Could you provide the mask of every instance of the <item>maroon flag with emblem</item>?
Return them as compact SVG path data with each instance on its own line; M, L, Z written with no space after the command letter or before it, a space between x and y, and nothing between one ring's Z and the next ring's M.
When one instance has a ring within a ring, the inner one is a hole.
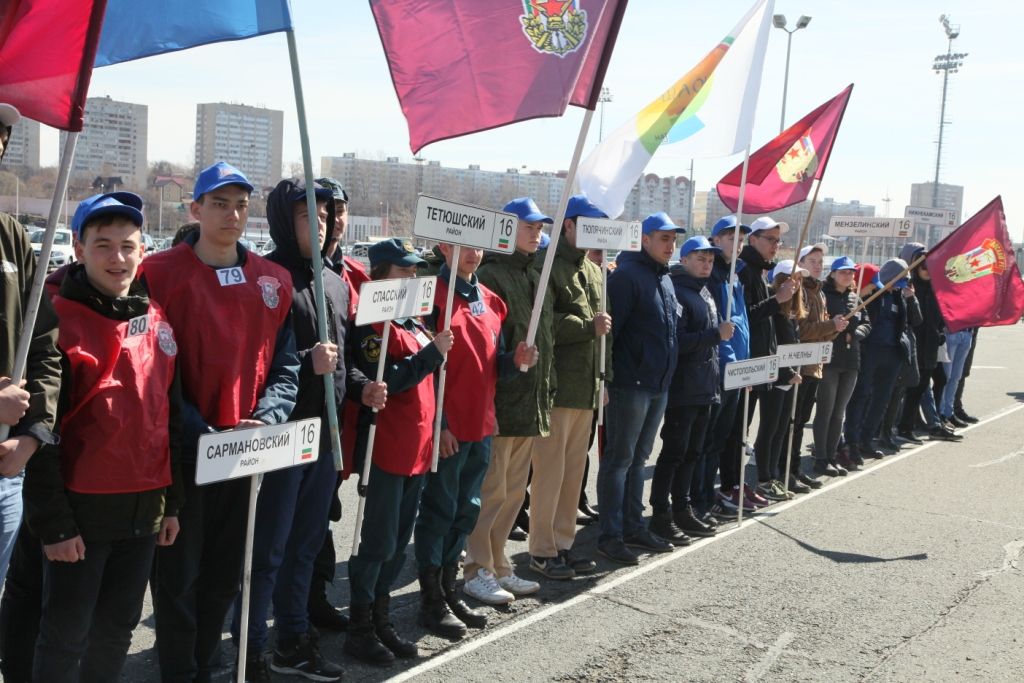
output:
M750 156L743 209L745 214L764 214L804 201L808 195L814 180L822 178L853 88L852 84L843 91L808 114ZM742 169L741 163L718 182L717 189L721 201L732 211L737 211Z
M533 118L561 116L569 104L594 110L627 0L370 0L397 94L409 126L411 147L414 154L430 143Z
M994 200L930 250L926 261L932 284L946 326L952 332L972 327L986 327L1017 323L1024 315L1024 285L1007 228L1001 198L997 196Z

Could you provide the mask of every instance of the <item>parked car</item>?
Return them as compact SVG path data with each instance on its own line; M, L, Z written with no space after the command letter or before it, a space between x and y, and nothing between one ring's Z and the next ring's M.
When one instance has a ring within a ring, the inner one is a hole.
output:
M59 227L56 230L50 254L49 262L46 267L48 273L75 261L72 234L70 230ZM37 259L40 254L45 233L45 229L38 229L30 234L30 241Z

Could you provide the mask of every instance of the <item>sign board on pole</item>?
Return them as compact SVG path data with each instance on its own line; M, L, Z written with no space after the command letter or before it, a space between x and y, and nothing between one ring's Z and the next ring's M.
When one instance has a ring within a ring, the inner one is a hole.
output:
M515 251L515 237L518 221L515 214L445 200L420 193L417 203L413 232L418 237L509 254Z
M949 209L943 209L939 208L906 206L904 217L912 220L915 224L940 227L957 227L957 216L956 211Z
M827 364L831 362L832 342L814 342L812 343L804 343L780 345L777 350L777 355L780 365L786 367L809 365L815 365L820 363Z
M321 423L320 417L295 422L231 430L202 435L198 441L196 480L197 485L245 477L315 461L318 457Z
M430 277L377 280L364 282L360 288L359 302L356 317L356 325L360 326L400 318L427 315L433 310L437 276Z
M830 220L828 232L832 237L849 236L855 237L908 238L913 228L913 220L906 218L887 218L844 216L833 216Z
M580 249L591 249L629 251L639 251L641 247L641 241L642 227L641 222L582 217L576 218L576 247Z
M727 390L775 382L778 378L779 362L777 356L769 356L734 362L726 364L725 368L724 387Z

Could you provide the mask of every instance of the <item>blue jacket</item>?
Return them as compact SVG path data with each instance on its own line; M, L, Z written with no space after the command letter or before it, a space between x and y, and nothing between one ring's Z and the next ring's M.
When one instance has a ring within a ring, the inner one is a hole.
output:
M750 330L743 285L737 276L734 280L732 288L733 303L732 307L731 320L735 327L734 333L730 340L719 342L719 360L722 371L720 375L724 377L724 368L727 363L750 358ZM731 267L720 254L716 254L714 267L707 286L715 301L720 317L724 317L726 310L726 299L729 289L727 284Z
M659 392L667 391L677 363L676 334L678 305L667 269L642 252L622 252L617 259L617 267L608 279L608 296L613 324L613 386Z
M696 405L707 405L720 402L718 348L721 339L717 327L725 311L719 312L716 303L706 285L709 280L696 278L686 273L680 265L671 269L670 274L677 299L681 307L681 313L677 326L678 363L670 386L668 405L673 406Z

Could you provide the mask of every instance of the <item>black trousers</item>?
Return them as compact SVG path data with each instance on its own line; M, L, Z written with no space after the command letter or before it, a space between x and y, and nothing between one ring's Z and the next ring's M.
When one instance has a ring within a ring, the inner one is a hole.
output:
M783 452L788 434L787 428L793 400L793 388L786 391L776 388L772 388L762 394L759 400L760 409L758 431L755 443L755 452L759 482L767 482L778 477L780 456Z
M817 392L821 379L810 376L803 376L798 392L795 420L792 426L793 432L792 449L790 453L790 469L789 473L795 475L800 473L802 444L806 425L810 420L817 398ZM784 462L780 462L779 475L783 474L780 469L785 466ZM785 441L782 448L786 447ZM785 449L781 452L785 455Z
M662 449L658 457L653 475L650 502L655 514L669 511L669 497L671 493L671 507L681 511L690 503L690 487L695 466L701 454L711 406L703 405L687 406L670 406L666 410L661 431Z
M198 676L207 677L220 666L220 645L225 618L239 591L241 583L250 480L244 478L199 486L195 485L195 464L184 463L185 503L179 514L181 531L173 545L158 548L153 568L152 584L158 656L162 683L190 683Z
M40 540L32 533L27 524L23 522L20 528L10 563L0 607L0 670L6 683L29 683L32 679L33 658L41 619L43 584L43 569L44 559Z

